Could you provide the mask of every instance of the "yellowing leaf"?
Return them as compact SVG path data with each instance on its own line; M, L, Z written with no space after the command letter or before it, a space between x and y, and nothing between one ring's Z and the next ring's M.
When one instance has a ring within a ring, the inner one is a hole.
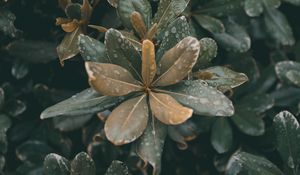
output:
M171 85L177 83L186 77L188 74L192 69L196 62L199 55L200 50L200 46L199 42L196 38L190 37L186 37L181 41L174 47L165 53L160 62L160 69L159 71L161 75L157 78L153 84L156 86L164 86Z
M138 97L128 100L122 103L122 104L112 111L105 124L105 130L106 136L110 141L116 145L120 145L129 143L133 141L142 135L147 125L148 119L148 113L149 115L148 107L146 99L146 94Z
M150 92L149 99L150 97L150 105L152 112L156 118L160 120L162 122L168 125L175 125L180 124L184 122L192 116L193 110L189 108L187 108L178 103L174 98L169 95L161 93L158 93Z
M134 11L131 15L131 21L132 25L135 30L139 35L141 38L145 38L147 30L146 26L143 20L143 18L139 12Z
M142 87L138 84L141 84L136 80L133 77L127 70L117 65L111 64L100 63L92 62L86 62L86 70L88 74L89 78L89 82L91 86L92 87L97 91L104 95L111 96L120 96L128 94L135 91L140 91Z
M92 14L92 8L88 0L83 0L83 3L81 9L81 21L82 19L84 23L87 23L89 20Z
M156 68L155 53L155 49L154 45L151 41L147 40L146 39L143 43L142 50L142 76L144 83L148 86L152 81L156 73L157 67Z
M66 32L68 33L72 32L78 28L79 24L77 20L73 20L73 21L63 24L61 24L62 29Z

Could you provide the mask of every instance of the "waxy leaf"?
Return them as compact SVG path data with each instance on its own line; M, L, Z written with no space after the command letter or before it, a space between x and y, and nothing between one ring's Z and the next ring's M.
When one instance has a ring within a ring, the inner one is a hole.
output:
M71 175L95 175L96 173L96 168L94 162L90 156L86 153L82 152L76 155L76 156L71 163Z
M123 34L118 31L114 29L109 29L106 33L105 37L105 41L106 51L108 55L109 59L110 62L114 64L118 65L130 71L133 76L137 79L138 79L142 80L140 76L139 77L141 70L141 55L129 39L129 38L125 37Z
M70 173L70 165L69 161L65 158L59 155L53 153L46 155L44 162L44 171L45 175L69 175Z
M90 121L93 116L93 114L88 114L84 115L76 115L60 117L53 118L53 123L55 128L61 131L67 132L65 131L70 131L81 128L89 121Z
M171 22L184 11L188 4L190 0L161 0L159 3L157 12L153 21L153 23L157 23L158 27L158 33L159 33L165 29L168 25Z
M193 69L196 70L200 68L207 67L205 66L209 65L213 58L215 58L217 56L218 48L217 44L213 39L209 38L203 38L198 42L200 43L201 53L200 52L199 57L196 64Z
M81 8L82 6L78 3L71 3L67 5L65 9L65 12L68 18L73 19L75 19L80 20L81 18Z
M199 41L195 38L191 37L186 37L175 46L164 54L159 64L159 77L155 80L153 84L156 86L164 86L171 85L177 83L186 77L188 74L192 69L196 62L199 55L200 49Z
M264 20L266 29L269 34L270 34L272 38L280 44L285 45L294 45L295 41L292 30L286 18L279 10L272 8L266 8L266 12L264 16Z
M109 62L105 48L105 45L99 41L90 37L86 35L80 34L79 37L78 41L78 45L80 53L84 60L85 61L90 61L94 62L105 63Z
M69 59L73 57L79 53L78 44L77 46L78 41L78 37L82 32L79 26L76 30L71 33L67 33L62 41L57 48L57 53L61 63L63 65L65 60Z
M249 175L257 175L261 174L266 175L283 175L283 173L278 169L276 165L275 165L264 157L258 156L244 152L243 152L237 151L239 152L234 153L230 159L227 165L226 170L226 175L234 175L243 174L245 173Z
M274 124L275 132L277 136L277 148L280 154L283 161L291 171L293 174L297 174L297 171L299 171L300 161L300 146L299 148L300 142L300 130L299 123L295 117L289 112L287 111L283 111L276 115L274 119L273 120Z
M248 95L240 99L238 106L242 108L247 108L251 110L257 114L260 114L270 109L274 106L274 100L270 95L262 93L253 93L250 95Z
M147 28L144 22L142 15L138 12L134 11L131 15L131 22L134 29L140 37L141 38L143 39L146 38Z
M211 67L207 69L201 70L197 72L196 71L193 75L195 78L205 80L209 85L214 87L221 91L221 92L225 92L229 89L235 88L235 87L239 86L247 81L248 81L248 77L244 74L242 73L238 73L228 68L219 66L215 66L217 67Z
M153 175L159 175L161 171L161 161L164 144L167 133L167 127L163 124L161 123L157 120L153 118L152 120L150 119L148 123L147 127L144 133L138 141L137 146L137 153L142 160L147 164L148 162L153 168Z
M159 33L158 40L161 40L161 42L159 46L159 48L156 54L156 58L157 62L159 62L164 54L170 49L173 47L179 42L186 37L190 36L191 34L189 24L187 21L186 17L182 16L182 17L177 18L174 22L170 23L164 32Z
M14 37L16 36L17 30L14 25L14 22L16 18L15 15L8 10L4 8L0 8L0 31L4 33L6 35L10 35L8 36Z
M299 6L300 4L300 0L282 0L284 1L292 4L297 5Z
M221 20L218 19L213 17L199 14L197 14L193 15L194 18L200 26L212 33L221 33L225 32L225 28Z
M187 80L182 83L175 85L177 86L171 87L166 91L161 92L167 93L174 97L177 101L186 106L193 109L195 114L207 116L230 116L234 114L234 108L231 101L222 93L216 89L212 87L207 85L207 83L201 80Z
M251 17L255 17L260 15L264 10L263 1L259 0L245 0L244 9L247 15Z
M213 148L214 147L217 152L221 154L226 152L229 151L233 143L233 132L230 124L227 118L218 118L215 122L212 127L211 133L211 137L210 137Z
M155 48L154 44L150 41L149 40L145 40L143 43L142 50L142 77L145 85L147 86L151 85L150 84L153 80L157 70L155 58Z
M88 62L86 62L86 70L88 74L91 87L102 94L110 96L119 96L126 95L132 92L136 91L140 91L142 88L139 84L139 82L133 78L133 76L125 69L117 65L104 63Z
M43 111L40 117L42 119L50 118L60 116L77 116L82 115L91 114L102 111L111 107L117 104L117 103L123 98L119 97L101 96L100 94L92 89L87 89L75 95L70 98L52 106L48 108Z
M145 23L147 27L147 29L150 25L152 14L152 9L150 4L148 0L119 0L117 6L117 11L119 15L120 19L125 27L129 29L132 29L131 18L132 13L135 11L139 12L142 16Z
M243 1L237 0L211 0L203 6L201 8L198 12L202 14L203 14L220 17L228 15L238 10L242 7L243 3Z
M141 96L137 97L128 100L124 102L114 109L106 121L105 126L105 134L109 141L116 145L121 145L129 143L135 140L142 135L147 125L149 112L145 94Z
M192 116L193 112L193 110L189 108L184 107L180 104L171 96L166 94L150 92L149 97L151 110L154 116L158 119L163 123L169 125L175 125L180 124L184 122Z
M106 172L105 175L129 175L128 168L123 162L116 160L114 160L109 167Z
M297 86L300 86L300 63L292 61L281 61L276 64L275 69L277 75L280 80L286 83L293 84Z

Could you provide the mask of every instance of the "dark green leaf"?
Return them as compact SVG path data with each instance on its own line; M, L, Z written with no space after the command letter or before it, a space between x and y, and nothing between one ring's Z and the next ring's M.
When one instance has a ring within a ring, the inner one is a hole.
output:
M7 102L5 106L6 106L5 109L6 112L10 115L14 117L16 117L20 115L25 111L27 107L26 108L26 104L19 100L12 100L8 102Z
M239 151L234 154L233 154L228 163L226 169L226 175L236 175L240 174L255 175L283 175L283 173L278 169L276 165L275 165L264 157L258 156L244 152L239 152Z
M29 71L29 67L27 63L26 62L22 60L16 59L13 64L11 71L12 75L17 79L21 79L25 77L27 75Z
M285 165L292 171L294 175L298 174L300 162L300 146L299 148L300 142L300 130L299 123L295 117L289 112L288 111L284 111L278 114L277 114L273 120L274 122L274 126L277 137L277 148Z
M59 155L53 153L46 155L44 162L44 171L45 175L69 175L70 173L70 165L69 161L65 158Z
M78 40L78 45L80 53L84 60L85 61L90 61L94 62L105 63L109 62L105 48L105 45L99 41L90 37L86 35L80 34Z
M299 88L291 87L283 87L279 89L278 89L270 94L275 100L275 106L282 107L287 107L294 104L298 103L300 99L300 90Z
M0 114L0 128L2 131L6 131L10 128L11 124L11 120L8 116L4 114Z
M274 100L270 95L266 94L253 93L253 94L247 96L242 98L239 102L239 107L244 107L249 109L257 114L263 113L269 109L271 109L274 105Z
M216 151L221 154L227 152L231 147L233 143L233 134L230 123L229 123L228 119L222 118L220 118L216 120L212 127L211 136L211 142Z
M275 69L277 75L279 79L285 83L293 84L300 87L300 63L292 61L281 61L276 64Z
M209 38L203 38L199 41L201 49L199 56L199 57L195 66L194 65L194 70L196 70L200 68L206 67L212 60L214 58L217 56L218 48L217 44L213 39Z
M129 175L128 169L126 165L122 162L117 160L116 160L112 161L112 162L110 166L107 170L105 174L106 175Z
M199 13L208 15L220 17L223 16L230 14L238 10L242 7L243 1L237 0L213 0L203 6L199 11Z
M8 10L3 8L0 8L0 31L4 33L6 35L10 35L8 36L14 37L16 36L17 30L14 25L14 22L16 18L15 15Z
M300 0L282 0L284 1L292 4L297 5L299 6L300 4Z
M81 18L81 5L77 3L71 3L67 5L65 9L65 12L68 18L73 19L75 19L80 20Z
M251 17L255 17L260 15L264 10L263 1L259 0L245 0L244 9L247 15Z
M221 20L218 19L213 17L199 14L196 14L193 16L200 26L201 26L205 29L212 33L221 33L225 32L225 28Z
M86 114L88 115L69 116L59 117L53 118L54 127L60 130L61 131L70 131L81 128L94 116L90 114Z
M96 168L94 162L90 156L86 153L84 152L80 152L82 153L77 154L75 158L73 160L71 164L71 175L95 175L96 173Z

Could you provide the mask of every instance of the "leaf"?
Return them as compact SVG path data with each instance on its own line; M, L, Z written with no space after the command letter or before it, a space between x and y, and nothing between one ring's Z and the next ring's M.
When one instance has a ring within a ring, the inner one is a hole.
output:
M46 155L44 162L44 171L45 175L69 175L70 173L70 165L69 161L65 158L59 155L53 153Z
M232 21L225 21L224 23L226 31L225 33L213 33L215 40L221 45L228 51L241 52L245 52L249 50L251 45L251 41L250 37L247 32L243 27L236 23Z
M184 11L188 4L190 0L161 0L159 3L157 12L153 20L153 23L157 23L158 27L158 33L165 30L165 29L170 23L176 19L176 17L180 15Z
M281 5L281 1L279 0L263 0L264 4L268 7L273 8L277 8Z
M300 86L299 71L300 73L300 63L292 61L280 61L282 62L278 62L275 66L275 70L278 78L285 83L292 84L298 86Z
M298 103L300 99L300 89L295 87L287 87L283 86L283 87L274 91L270 94L273 99L274 97L275 101L275 106L278 107L285 107L285 108L293 105Z
M130 71L133 76L137 79L138 79L142 80L140 76L139 75L141 71L141 55L129 39L129 38L125 37L123 34L118 31L114 29L109 29L106 33L105 37L105 41L106 51L109 58L109 61L114 64L118 65Z
M267 9L265 14L264 17L265 26L267 31L276 42L281 44L284 45L294 45L295 43L295 39L294 39L292 30L286 18L279 10L272 8L265 8Z
M21 160L23 162L27 162L31 163L36 164L43 162L45 156L50 153L54 150L45 143L40 141L27 141L23 143L16 148L16 155L20 161Z
M37 63L47 63L53 60L57 59L56 47L55 43L45 41L25 40L16 40L12 42L6 47L6 48L9 54L14 57L21 60L26 62Z
M66 6L71 3L71 0L58 0L59 7L63 10L65 10Z
M282 0L289 3L290 3L294 5L298 5L299 7L300 3L300 0Z
M142 135L147 125L148 117L149 112L145 95L143 95L138 97L130 99L124 102L114 109L106 121L105 126L105 132L107 139L116 145L121 145L129 143L135 140Z
M205 80L209 85L214 87L221 91L221 92L225 92L229 89L231 89L239 86L248 81L248 77L245 74L236 72L228 68L220 66L215 66L217 67L211 67L207 69L201 70L193 74L195 78Z
M225 32L225 28L221 20L218 19L210 16L198 14L193 15L194 18L200 26L212 33L221 33Z
M78 3L70 3L66 6L65 11L65 12L68 18L73 19L75 19L80 20L81 18L81 8L82 6Z
M243 172L249 175L256 175L260 174L267 175L283 175L283 173L278 169L276 165L275 165L271 162L263 157L243 152L237 151L239 152L234 153L230 159L227 165L226 170L226 175L237 175Z
M116 8L117 8L119 1L120 0L107 0L110 5Z
M81 18L80 18L84 25L88 25L87 24L89 21L91 17L93 9L89 2L89 0L83 0L83 2L81 8Z
M86 35L80 34L78 40L78 45L80 53L84 60L85 61L89 61L103 63L108 63L109 61L109 59L107 57L107 53L105 49L105 45L99 41L90 37Z
M155 120L149 120L147 127L144 133L138 141L136 150L138 155L145 163L145 164L149 163L153 168L153 175L159 175L161 171L161 161L164 144L167 133L167 129L165 125L161 123L157 120L153 118Z
M199 13L217 17L228 16L228 15L233 13L240 9L241 9L242 5L243 5L243 1L237 0L214 0L210 1L200 8L202 9L197 12Z
M154 44L150 41L149 40L145 40L143 41L142 52L142 75L144 83L147 86L151 85L150 84L153 80L157 70L155 58L155 48Z
M96 168L94 162L90 156L86 153L84 152L80 152L82 153L77 154L71 163L71 175L95 175L96 173Z
M203 38L198 42L200 43L201 53L200 52L199 57L195 66L194 67L195 71L196 70L200 68L206 67L212 60L214 58L217 56L218 48L217 44L213 39L209 38Z
M57 53L61 64L64 65L64 61L73 57L79 53L78 44L77 46L78 41L78 37L82 32L79 26L76 30L71 33L67 33L61 43L58 45L57 49Z
M184 122L192 116L193 112L193 110L189 108L183 106L177 102L174 98L169 95L161 93L158 93L150 92L149 97L151 110L154 116L158 119L163 123L169 125L175 125L180 124Z
M233 132L230 124L228 120L229 119L222 118L218 118L215 122L212 127L211 133L211 137L210 137L212 145L216 151L220 154L224 153L230 150L231 147L233 143Z
M10 118L6 115L4 114L0 114L0 125L1 131L4 131L5 132L10 128L12 123Z
M196 38L190 37L186 37L175 46L164 54L159 64L160 68L159 69L159 76L153 83L154 86L164 86L171 85L177 83L186 77L188 74L192 69L196 62L199 55L200 50L200 46L198 41Z
M118 0L117 11L119 15L120 19L125 27L129 29L132 29L131 18L132 13L135 11L139 12L142 16L145 23L147 27L147 29L150 25L152 14L152 9L150 4L148 0Z
M109 167L106 172L105 175L129 175L128 169L126 165L122 162L117 160L114 160Z
M6 105L5 111L11 116L14 117L16 117L22 114L27 108L26 104L23 102L19 100L11 100L7 102Z
M2 87L0 87L0 109L1 111L5 103L5 97L6 99L5 94L5 93Z
M251 17L256 17L263 13L264 10L263 1L257 0L245 0L244 9L247 15Z
M0 31L4 33L5 35L9 35L11 37L16 37L17 31L17 30L14 25L14 20L15 22L16 17L13 13L8 10L4 8L0 8Z
M142 90L142 86L140 86L140 82L134 79L134 77L125 69L117 65L111 64L102 63L90 62L86 62L86 70L88 74L91 87L102 94L109 96L121 96L129 94L129 93Z
M159 46L159 48L156 54L156 58L157 62L159 62L164 54L170 49L173 47L179 42L186 37L190 36L191 34L189 25L187 21L186 17L183 16L176 19L176 20L168 25L165 31L158 34L160 35L156 37L159 40L161 40L161 42Z
M263 119L256 115L254 111L250 109L243 107L236 106L236 113L231 118L239 130L248 135L255 136L259 136L265 133L265 127Z
M206 116L230 116L234 114L234 108L231 101L223 94L219 91L212 87L207 85L204 81L200 80L187 80L170 88L169 87L168 91L161 91L169 94L173 97L180 103L188 107L193 109L195 114Z
M250 95L248 95L239 100L239 107L244 107L249 109L257 114L260 114L270 109L274 106L274 100L270 95L262 93L253 93Z
M74 117L81 115L92 114L98 112L103 111L115 105L119 102L121 101L122 97L119 98L117 97L102 96L97 92L92 89L89 88L77 94L76 94L70 98L45 109L42 113L40 117L42 119L50 118L60 116L76 116Z
M21 79L25 77L28 73L29 72L29 68L28 64L24 61L22 60L16 59L13 64L11 71L11 74L17 79Z
M70 131L81 128L89 121L90 121L93 116L94 115L88 114L86 115L70 116L58 117L54 118L53 121L54 127L59 130L65 132Z
M277 138L277 148L280 154L283 161L291 171L295 175L299 173L300 157L299 158L300 152L300 132L299 123L295 117L289 112L287 111L283 111L276 115L273 120L274 124L273 124Z
M133 12L132 12L130 20L131 20L132 27L133 27L135 31L141 39L145 39L147 34L147 28L144 21L142 16L139 12L135 11Z

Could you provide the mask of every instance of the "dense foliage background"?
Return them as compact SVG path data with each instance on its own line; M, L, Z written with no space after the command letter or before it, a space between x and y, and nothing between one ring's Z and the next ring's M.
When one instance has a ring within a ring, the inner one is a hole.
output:
M214 117L192 118L186 125L173 129L174 135L166 137L161 164L161 174L191 175L196 174L206 175L211 174L277 174L296 175L300 174L300 131L299 127L300 97L300 58L300 25L298 17L300 16L300 0L227 0L192 0L183 14L191 26L191 34L199 39L206 37L213 38L219 47L215 59L214 46L206 46L212 51L207 58L212 59L212 63L205 63L199 68L221 65L246 74L250 80L235 89L227 88L225 94L232 100L235 107L235 115L230 118ZM82 57L79 53L70 60L66 60L62 68L56 49L66 34L56 23L56 18L66 16L58 2L53 0L1 0L0 5L0 167L2 174L38 175L43 174L69 174L71 169L72 174L103 174L113 172L126 175L127 169L123 163L115 161L111 168L107 171L113 160L119 160L125 163L131 174L152 174L152 167L145 168L142 160L136 154L132 144L121 146L115 146L106 139L103 130L104 120L110 111L78 117L70 117L41 120L40 115L47 108L89 87L88 80ZM91 2L94 9L89 23L109 28L124 29L114 7L104 0ZM105 34L89 27L85 34L103 42ZM150 0L154 15L160 1ZM285 110L290 112L279 113ZM74 2L83 3L79 0Z

